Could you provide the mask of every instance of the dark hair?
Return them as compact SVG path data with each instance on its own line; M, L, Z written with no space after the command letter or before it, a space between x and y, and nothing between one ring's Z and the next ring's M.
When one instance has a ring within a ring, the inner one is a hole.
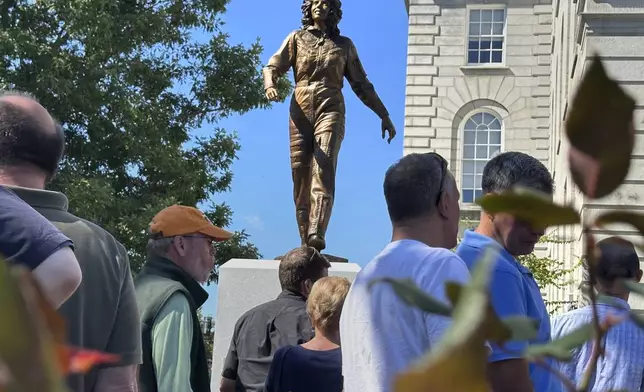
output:
M386 172L383 187L389 215L392 222L397 223L434 212L441 190L441 178L447 177L446 163L440 155L434 153L414 154L407 155L391 166Z
M289 251L281 260L279 266L279 278L280 284L283 290L288 290L296 292L300 292L302 283L309 279L314 283L323 276L323 271L331 266L328 260L319 253L315 248L309 247L300 247Z
M483 194L504 192L516 186L522 186L536 190L544 193L551 194L554 192L554 182L552 177L545 165L535 158L524 153L518 152L506 152L498 155L493 158L485 165L482 177L482 190Z
M340 36L340 31L338 25L342 18L342 4L340 0L328 0L329 6L329 14L326 22L327 30L327 35L331 37ZM303 16L301 21L303 30L314 25L312 14L312 0L304 0L301 8Z
M601 253L597 265L597 278L601 281L610 283L618 279L631 279L636 277L640 267L639 258L636 252L635 248L631 242L619 237L610 237L596 243Z
M64 152L65 138L64 133L60 125L53 121L55 128L52 133L51 124L43 119L29 113L15 104L1 98L11 96L22 96L33 99L30 95L17 93L5 93L0 96L0 167L16 167L27 164L32 165L44 171L50 179L54 176Z

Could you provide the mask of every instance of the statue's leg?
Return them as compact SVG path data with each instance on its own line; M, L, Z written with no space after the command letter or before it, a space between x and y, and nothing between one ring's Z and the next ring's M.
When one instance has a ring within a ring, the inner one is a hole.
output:
M311 208L308 245L312 246L320 250L326 247L325 237L332 211L335 192L335 178L338 156L344 133L344 116L330 114L316 129L314 137L314 149L311 173Z
M297 117L297 113L292 113L289 124L290 140L290 153L293 184L294 199L296 210L296 217L302 245L306 245L308 237L309 225L310 201L311 173L311 165L313 150L312 143L313 133L312 126L306 126L311 123L304 118Z

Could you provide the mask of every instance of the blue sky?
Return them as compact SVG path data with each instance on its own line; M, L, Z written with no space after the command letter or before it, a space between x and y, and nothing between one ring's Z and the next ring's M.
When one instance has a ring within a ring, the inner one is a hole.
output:
M343 5L344 16L340 25L341 33L354 41L369 77L389 111L398 133L396 139L389 145L380 138L380 119L361 103L345 82L346 117L346 134L340 154L336 182L336 198L332 217L327 233L327 253L348 258L352 262L364 265L389 241L391 229L382 192L382 180L387 167L402 156L402 135L404 123L404 104L407 37L407 17L403 0L388 0L352 1L344 0ZM254 243L265 257L270 259L300 245L295 219L289 159L288 126L288 101L267 110L259 110L227 119L217 124L238 133L242 148L233 167L234 177L231 192L216 196L215 201L228 203L234 211L233 230L246 229ZM264 48L262 59L265 63L278 48L289 33L298 28L301 17L301 0L260 1L232 0L224 17L226 24L224 28L230 35L232 43L250 43L259 37ZM204 313L214 315L216 310L216 284L206 287L211 295L204 308Z

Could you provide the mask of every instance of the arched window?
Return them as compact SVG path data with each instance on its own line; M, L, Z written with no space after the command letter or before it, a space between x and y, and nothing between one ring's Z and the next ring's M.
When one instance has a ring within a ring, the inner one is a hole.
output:
M501 120L495 115L488 112L479 112L472 115L465 123L463 133L462 177L461 188L462 202L467 203L472 203L477 198L481 196L481 181L484 165L493 157L501 151L502 129Z

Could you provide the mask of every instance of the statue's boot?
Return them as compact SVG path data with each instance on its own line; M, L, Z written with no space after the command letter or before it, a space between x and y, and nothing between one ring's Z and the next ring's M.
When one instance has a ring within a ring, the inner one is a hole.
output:
M296 216L298 227L299 233L301 240L301 245L304 246L308 245L308 241L309 219L309 213L308 209L298 209L296 212Z
M318 250L319 251L321 251L326 248L326 244L325 240L322 236L317 234L314 234L308 237L308 246L310 246Z

